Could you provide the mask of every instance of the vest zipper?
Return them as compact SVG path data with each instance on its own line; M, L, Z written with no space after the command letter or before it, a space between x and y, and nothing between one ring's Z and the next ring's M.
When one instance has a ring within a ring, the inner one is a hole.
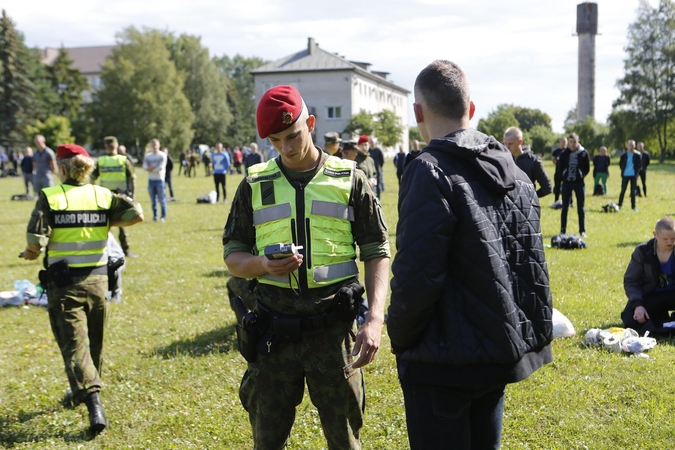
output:
M307 265L307 269L311 269L312 267L311 254L312 256L311 248L311 244L312 240L311 237L310 218L306 218L305 221L306 227L305 225L306 233L306 253Z
M307 239L304 226L305 218L305 209L304 186L293 183L296 191L296 202L298 242L295 244L303 247L300 251L303 256L303 262L299 269L299 288L301 293L305 293L308 291L307 270Z

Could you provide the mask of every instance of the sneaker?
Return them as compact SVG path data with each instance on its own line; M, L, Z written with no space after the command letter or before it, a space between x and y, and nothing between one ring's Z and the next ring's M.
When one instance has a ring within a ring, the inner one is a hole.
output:
M154 217L152 220L153 222L157 222L158 221L157 217Z
M166 222L165 218L162 218L160 219L161 223L165 223Z
M586 238L587 236L588 235L584 232L581 232L580 235L581 238Z
M227 198L226 200L225 198L223 201L223 204L227 204L228 202Z
M632 209L634 212L638 212L640 211L636 208L632 208Z

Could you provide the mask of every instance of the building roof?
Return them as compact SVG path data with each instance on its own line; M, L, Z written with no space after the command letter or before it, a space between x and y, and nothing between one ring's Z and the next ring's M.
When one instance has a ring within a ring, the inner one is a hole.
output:
M101 72L101 68L105 63L106 59L112 52L115 46L93 46L91 47L77 47L65 48L68 52L70 57L73 61L72 67L78 69L84 75L91 74L97 74ZM58 55L59 49L48 47L41 51L43 63L49 65L53 64Z
M307 48L298 52L269 63L251 71L252 74L265 74L295 72L338 71L354 71L364 77L383 84L406 94L411 92L386 79L389 72L371 71L369 68L372 64L363 62L350 61L335 53L331 53L320 48L313 38L309 37Z

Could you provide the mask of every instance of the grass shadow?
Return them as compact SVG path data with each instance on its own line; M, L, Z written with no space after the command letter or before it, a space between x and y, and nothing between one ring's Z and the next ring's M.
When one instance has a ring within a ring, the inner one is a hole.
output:
M4 416L0 416L0 421L3 425L0 429L0 445L4 448L12 448L18 444L21 446L32 443L36 443L56 439L61 439L65 442L74 443L91 441L97 435L90 433L88 429L84 429L68 433L31 432L27 427L26 423L45 414L52 415L62 407L58 406L57 407L38 411L29 412L21 411L18 415L14 415L10 417Z
M213 277L217 278L226 277L230 276L229 271L226 269L219 269L213 271L209 273L204 274L201 276L208 277Z
M637 242L621 242L616 244L615 246L618 248L623 248L630 247L634 248L643 243L645 242L643 241L639 241Z
M196 357L214 353L228 353L233 350L237 351L235 324L231 324L198 335L192 338L176 341L166 346L155 348L150 356L160 356L166 359L170 359L180 355L184 355Z

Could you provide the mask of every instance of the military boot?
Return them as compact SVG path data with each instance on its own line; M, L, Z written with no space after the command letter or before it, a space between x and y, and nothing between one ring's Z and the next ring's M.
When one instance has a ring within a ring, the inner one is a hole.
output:
M89 411L90 431L94 433L98 433L104 430L108 426L108 422L106 421L102 404L98 392L93 392L86 397L85 402Z

